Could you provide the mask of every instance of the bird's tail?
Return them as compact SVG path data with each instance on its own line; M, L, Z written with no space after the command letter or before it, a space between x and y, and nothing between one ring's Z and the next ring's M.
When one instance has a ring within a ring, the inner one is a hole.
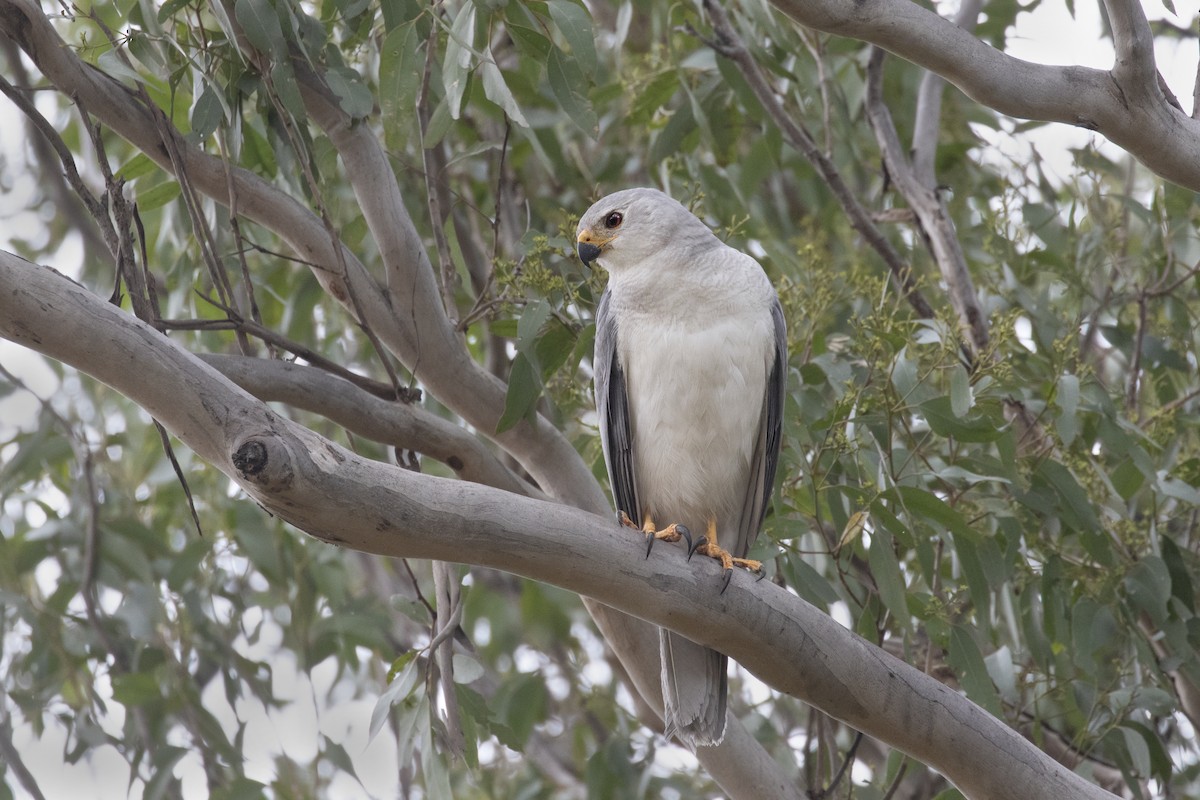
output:
M662 686L665 712L666 738L676 736L686 745L694 750L697 746L717 746L723 738L726 726L727 684L727 657L716 651L695 643L680 635L660 628L660 649L662 664Z

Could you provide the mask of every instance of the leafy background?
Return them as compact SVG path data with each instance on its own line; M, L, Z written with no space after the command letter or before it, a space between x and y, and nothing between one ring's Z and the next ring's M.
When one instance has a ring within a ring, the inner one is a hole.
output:
M660 184L765 265L786 306L792 359L779 496L754 553L777 579L871 640L944 680L1085 772L1138 798L1200 793L1196 589L1200 471L1198 216L1194 194L1157 180L1109 149L1079 148L1064 179L1032 149L1015 162L994 156L988 142L1029 128L945 92L936 170L988 322L990 349L968 370L937 273L885 174L864 114L866 47L798 29L757 2L738 7L733 20L792 118L806 127L915 272L941 316L916 319L807 161L785 140L735 67L705 44L709 22L694 5L631 2L588 9L578 2L241 1L87 5L59 18L59 30L88 61L130 84L136 80L192 141L249 169L316 209L370 268L379 260L329 141L306 121L288 48L321 71L343 110L386 141L400 186L450 290L474 355L510 380L504 428L537 409L551 416L604 476L590 403L591 314L604 281L572 257L574 219L600 193L629 185ZM64 760L120 767L132 796L293 797L412 794L427 797L692 797L718 794L694 760L645 729L576 596L506 575L463 568L464 636L455 659L457 714L467 748L451 757L428 646L434 593L429 566L346 553L296 534L237 496L227 479L175 444L200 527L149 418L106 387L49 361L56 388L27 424L0 423L0 740L62 742ZM252 288L264 326L364 376L387 377L369 340L268 231L204 205L217 252L242 292ZM175 320L224 320L177 182L116 137L103 132L104 157L137 204L165 316ZM813 791L827 784L856 742L852 731L738 673L733 706L756 736ZM7 232L20 253L43 262L78 237L88 251L77 277L100 293L111 292L114 269L45 155L31 150L26 165L41 181L28 204L39 225ZM854 797L957 797L936 774L870 741L854 749ZM94 182L100 159L68 99L43 91L37 101ZM885 98L903 141L910 137L920 71L895 59L886 65ZM280 410L367 456L411 459L299 409ZM181 326L171 335L197 352L232 352L232 332ZM1003 48L1022 6L990 2L981 35ZM0 391L12 405L31 401L15 369L0 373ZM230 45L236 28L272 61L262 70ZM0 797L22 795L17 769L0 758ZM6 73L27 70L6 50ZM430 209L431 192L451 207Z

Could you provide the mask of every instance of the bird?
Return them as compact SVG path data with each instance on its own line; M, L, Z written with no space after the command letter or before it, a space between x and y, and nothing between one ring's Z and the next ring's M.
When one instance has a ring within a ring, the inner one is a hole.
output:
M583 214L576 230L578 256L587 265L598 264L609 276L597 308L593 368L594 390L602 447L619 521L645 535L647 559L655 541L687 541L689 560L695 552L719 560L724 570L720 593L725 592L735 566L762 573L762 563L747 558L771 500L780 447L787 368L787 328L778 295L755 258L725 244L704 222L668 194L652 188L631 188L602 197ZM692 749L720 744L727 726L727 656L665 629L659 629L665 735Z

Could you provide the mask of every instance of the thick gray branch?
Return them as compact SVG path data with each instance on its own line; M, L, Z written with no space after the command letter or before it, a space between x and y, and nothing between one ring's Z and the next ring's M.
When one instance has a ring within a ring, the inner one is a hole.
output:
M663 548L646 560L640 542L605 517L469 483L437 478L364 459L283 418L166 337L55 272L0 251L0 335L83 370L137 402L203 458L228 475L265 508L323 541L381 555L468 562L558 585L721 650L775 689L799 698L935 767L971 797L1005 800L1036 798L1100 798L1112 796L1056 763L1012 729L939 682L876 648L786 590L739 572L723 594L718 563L689 563L680 548Z
M1112 72L1075 66L1048 66L1017 59L994 48L934 12L907 0L771 0L772 4L799 23L812 28L873 43L909 61L941 75L974 100L1004 114L1026 119L1062 122L1100 132L1162 177L1193 190L1200 190L1200 124L1167 101L1161 90L1147 91L1143 76L1145 59L1132 10L1126 9L1132 40L1127 50L1130 64ZM1131 8L1136 0L1126 0Z
M284 361L223 354L200 354L200 358L260 400L276 401L322 415L355 434L374 441L419 452L448 465L463 479L526 495L546 499L542 493L519 478L500 462L478 438L463 428L416 405L379 398L324 370Z
M1144 92L1159 95L1154 50L1154 37L1139 0L1104 0L1104 4L1112 30L1115 56L1112 72L1114 79L1127 90L1135 87Z

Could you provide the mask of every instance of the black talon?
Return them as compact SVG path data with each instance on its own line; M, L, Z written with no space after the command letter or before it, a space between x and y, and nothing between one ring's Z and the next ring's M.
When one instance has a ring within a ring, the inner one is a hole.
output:
M756 583L764 579L766 574L764 568L760 567L757 571Z
M692 539L690 531L685 525L676 525L676 531L688 542L689 558L692 548Z
M732 569L726 569L724 572L724 579L722 588L720 594L723 595L728 588L730 584L733 571Z
M648 559L650 555L652 548L656 538L653 532L651 532L646 534L647 542L646 553L645 558Z
M687 556L687 560L689 561L699 547L707 543L707 536L702 536L693 543L689 536L689 546Z

